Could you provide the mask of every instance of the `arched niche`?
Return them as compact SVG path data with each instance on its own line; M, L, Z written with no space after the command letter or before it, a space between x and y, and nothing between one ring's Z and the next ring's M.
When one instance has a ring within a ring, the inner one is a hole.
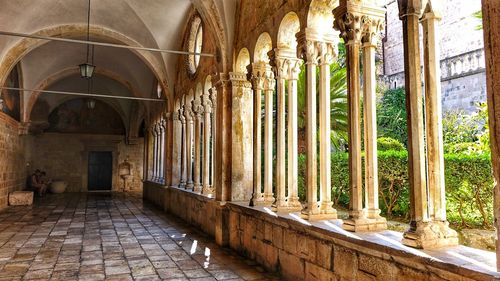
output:
M334 32L333 26L334 18L332 11L334 9L339 5L339 0L332 1L316 0L312 0L309 9L307 17L307 28L313 28L320 33L330 33Z
M250 63L250 56L249 52L247 48L242 48L238 54L235 66L235 72L242 73L247 73L247 67Z
M272 40L270 35L266 32L263 32L258 38L255 46L254 55L254 61L255 63L259 62L263 62L268 63L269 61L268 52L272 50Z
M279 49L289 49L296 50L297 46L297 43L295 35L300 31L300 21L298 15L294 12L290 12L285 15L280 24L278 34L277 44Z

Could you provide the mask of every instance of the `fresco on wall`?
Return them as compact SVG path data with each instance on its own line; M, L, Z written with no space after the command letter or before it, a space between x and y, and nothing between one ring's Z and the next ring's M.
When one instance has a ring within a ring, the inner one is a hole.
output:
M86 99L79 98L64 102L51 112L48 119L49 123L49 128L45 131L50 132L84 134L98 134L121 135L125 135L125 129L121 117L112 107L105 103L98 100L94 100L95 104L94 108L89 108Z
M19 91L15 90L10 90L2 89L1 96L2 100L0 105L1 111L5 113L20 122L20 96ZM7 87L20 88L20 82L18 65L16 65L9 75L4 85Z

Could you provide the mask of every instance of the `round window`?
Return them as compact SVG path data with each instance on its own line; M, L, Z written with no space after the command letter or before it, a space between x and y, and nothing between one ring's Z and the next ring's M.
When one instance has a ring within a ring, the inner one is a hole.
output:
M202 51L203 35L203 30L200 17L197 17L193 19L189 36L188 47L188 52L197 54L189 54L188 64L189 70L193 75L195 73L200 61L200 57L199 53L203 52Z

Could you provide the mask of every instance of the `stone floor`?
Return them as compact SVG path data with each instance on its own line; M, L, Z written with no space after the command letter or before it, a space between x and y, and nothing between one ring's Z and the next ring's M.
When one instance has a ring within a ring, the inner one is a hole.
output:
M10 207L0 213L0 280L191 280L279 280L279 278L267 273L253 262L243 259L232 252L214 245L210 238L142 201L138 196L131 196L81 193L77 194L51 195L37 199L33 207Z

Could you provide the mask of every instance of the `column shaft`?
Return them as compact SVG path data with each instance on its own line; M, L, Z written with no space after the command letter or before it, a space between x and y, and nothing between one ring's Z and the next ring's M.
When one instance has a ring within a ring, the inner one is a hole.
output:
M265 110L264 133L264 200L266 204L274 202L273 185L273 181L272 177L273 175L273 100L274 88L275 84L272 77L269 77L268 86L265 90Z
M426 188L425 167L424 137L423 132L423 103L421 87L421 79L419 39L419 19L417 14L411 14L406 16L403 22L403 32L405 56L405 80L407 111L408 119L407 123L408 129L409 169L410 193L410 228L416 228L417 222L428 221Z
M375 51L376 46L370 42L363 43L363 65L364 87L363 105L364 121L364 136L365 158L365 199L367 210L367 218L378 218L380 213L378 201L378 172L377 149L377 135L376 102Z
M286 207L286 178L285 155L286 144L285 127L285 78L280 75L277 80L278 85L277 86L277 149L276 156L277 154L276 165L276 191L277 195L276 202L276 207Z
M203 194L210 195L212 194L210 183L210 162L211 158L210 153L211 128L211 122L210 117L211 113L206 106L204 113L204 123L203 121L204 126L203 143L204 147L203 152ZM204 99L208 99L208 96L204 95ZM205 101L208 102L210 101Z
M428 184L431 197L430 206L431 218L440 221L446 221L446 204L445 191L444 168L444 154L442 128L442 116L440 78L439 59L438 43L436 34L438 22L438 18L432 13L427 13L422 21L424 34L424 65L425 85L426 133L428 164Z
M288 205L290 208L300 210L301 206L298 195L298 183L297 185L298 177L298 132L297 93L297 88L298 70L297 73L292 74L290 79L288 81L288 152ZM299 66L291 66L291 73L295 67L299 68Z
M333 203L331 199L331 141L330 136L331 132L330 87L330 64L331 62L326 50L323 51L320 67L319 105L320 125L319 123L320 131L319 138L320 146L320 189L321 213L325 214L330 214L332 218L336 218L336 211L332 208ZM326 43L325 45L322 47L326 47Z
M348 42L346 45L348 53L347 71L348 75L348 107L349 151L349 172L350 194L349 214L351 218L355 219L365 216L363 215L362 196L362 175L361 152L360 103L359 58L360 42L352 40L355 42Z
M200 120L201 116L197 111L195 114L194 127L195 129L194 138L194 184L193 191L197 192L201 192L202 186L201 188L200 175L201 153L201 124Z
M192 147L193 141L192 139L193 121L191 116L189 116L186 121L186 156L187 162L186 160L187 174L187 183L186 188L193 188L193 176L192 172L193 168ZM188 115L192 114L188 112Z
M319 215L319 211L317 197L317 142L316 138L317 128L316 124L317 120L316 107L316 69L317 65L314 58L308 57L306 64L306 192L307 200L306 209L304 209L302 213L305 218L310 218L315 215Z
M261 187L262 187L261 180L261 158L262 148L261 125L261 121L262 107L261 103L262 89L262 82L260 77L256 77L253 84L254 88L253 105L254 110L253 113L253 190L252 199L250 205L253 206L257 202L261 202L263 199Z

